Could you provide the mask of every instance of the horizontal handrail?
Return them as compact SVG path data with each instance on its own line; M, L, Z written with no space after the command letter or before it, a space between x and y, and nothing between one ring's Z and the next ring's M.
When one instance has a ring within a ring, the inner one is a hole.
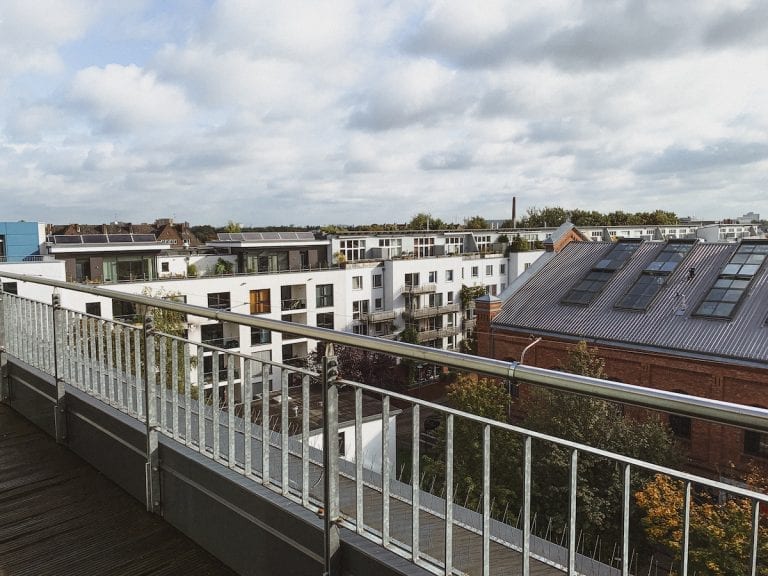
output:
M569 392L651 409L677 413L685 416L768 433L768 410L754 407L582 376L510 362L442 350L370 336L360 335L227 311L216 310L194 305L141 295L125 293L97 286L85 286L48 278L13 273L2 271L0 278L8 278L130 302L141 305L169 310L211 319L281 332L286 332L320 341L349 346L423 362L441 365L462 371L507 379L515 379Z

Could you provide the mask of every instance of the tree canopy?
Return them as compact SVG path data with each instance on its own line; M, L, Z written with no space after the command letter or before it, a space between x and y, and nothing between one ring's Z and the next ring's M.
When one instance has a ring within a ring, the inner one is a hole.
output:
M421 212L414 216L406 226L406 229L413 230L440 230L448 228L445 222L438 218L433 218L430 214Z
M478 215L469 218L465 221L464 228L469 229L488 229L489 225L488 221L484 218Z
M622 211L616 211L605 214L595 211L589 211L577 209L569 210L559 207L548 207L540 208L532 207L527 210L527 215L520 220L519 227L523 228L556 227L562 225L570 216L570 221L576 226L610 226L633 225L674 225L678 223L678 219L676 213L659 210L648 212L627 213Z

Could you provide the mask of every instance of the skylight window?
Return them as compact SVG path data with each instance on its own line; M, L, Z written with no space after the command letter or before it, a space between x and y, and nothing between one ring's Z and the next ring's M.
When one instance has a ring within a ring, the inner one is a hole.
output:
M665 285L668 278L685 258L693 245L691 241L668 242L652 261L646 267L624 296L617 302L616 307L634 310L646 310L652 301Z
M603 289L617 270L621 269L640 244L639 240L618 242L605 256L594 265L584 278L583 278L562 298L561 303L586 306L590 304Z
M714 284L696 310L694 315L715 318L727 319L732 318L734 311L748 289L754 276L768 256L768 242L752 241L743 241L736 250L728 263L723 269Z

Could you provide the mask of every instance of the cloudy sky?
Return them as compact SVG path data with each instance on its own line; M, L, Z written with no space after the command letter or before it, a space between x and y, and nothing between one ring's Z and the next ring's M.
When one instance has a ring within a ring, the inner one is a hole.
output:
M24 219L51 222L153 221L158 216L218 225L234 220L247 225L402 222L423 210L450 222L476 214L491 218L508 218L515 195L520 213L531 206L636 211L660 208L703 218L736 217L750 210L768 214L768 2L699 0L621 1L595 0L482 2L183 0L0 0L0 220Z

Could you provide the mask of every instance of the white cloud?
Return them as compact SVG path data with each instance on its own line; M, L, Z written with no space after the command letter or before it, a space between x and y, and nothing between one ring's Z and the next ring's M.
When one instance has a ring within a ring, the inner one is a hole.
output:
M177 124L187 118L190 110L183 93L178 87L160 82L153 71L145 71L134 65L124 66L113 64L102 68L90 67L78 72L73 81L69 96L74 104L80 107L86 115L99 123L104 130L123 132L134 130L157 129L170 124Z

